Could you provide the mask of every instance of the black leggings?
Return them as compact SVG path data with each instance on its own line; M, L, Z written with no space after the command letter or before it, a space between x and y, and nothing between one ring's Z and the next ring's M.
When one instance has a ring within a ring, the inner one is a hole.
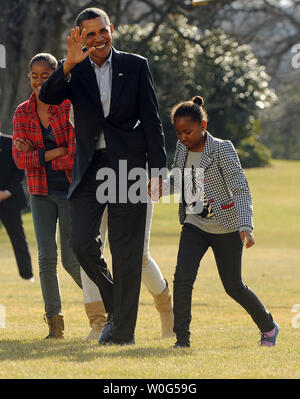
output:
M189 326L192 318L191 314L192 292L193 286L201 260L209 247L213 250L218 269L219 274L226 293L242 306L250 315L260 330L260 331L265 332L272 330L274 326L272 315L266 309L257 296L243 283L241 273L241 265L243 246L239 232L223 234L213 234L205 232L193 225L188 223L183 225L180 241L176 269L174 277L174 330L178 341L185 343L189 342L190 335Z
M23 225L21 214L21 210L9 206L5 206L5 201L2 206L0 203L0 219L2 222L6 229L13 247L14 252L20 276L25 279L29 279L33 277L32 264L29 249L24 230Z

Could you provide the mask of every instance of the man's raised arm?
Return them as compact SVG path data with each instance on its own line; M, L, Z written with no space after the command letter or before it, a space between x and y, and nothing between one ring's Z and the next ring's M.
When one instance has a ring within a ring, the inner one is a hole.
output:
M79 26L77 27L71 31L71 36L67 36L67 48L68 48L66 60L59 62L56 70L43 84L39 94L39 97L41 101L47 104L59 104L65 100L70 98L69 82L71 77L70 74L73 68L79 63L89 56L96 48L92 47L83 53L82 49L86 35L86 30L84 29L80 32Z

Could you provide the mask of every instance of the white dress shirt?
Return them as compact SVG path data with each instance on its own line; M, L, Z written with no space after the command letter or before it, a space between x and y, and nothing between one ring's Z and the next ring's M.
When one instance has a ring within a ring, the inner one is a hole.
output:
M110 108L111 95L112 83L112 50L109 57L104 64L100 67L94 63L90 56L89 56L91 64L94 69L100 94L101 101L104 115L104 118L108 116ZM105 142L103 130L100 133L98 141L95 149L102 149L107 147Z

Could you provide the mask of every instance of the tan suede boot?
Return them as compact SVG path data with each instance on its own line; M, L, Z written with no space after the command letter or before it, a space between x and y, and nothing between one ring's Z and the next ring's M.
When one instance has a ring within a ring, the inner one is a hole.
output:
M98 340L102 329L107 320L107 316L106 311L104 305L102 301L98 301L96 302L86 303L85 306L85 310L89 320L90 324L91 330L89 334L85 339L86 340Z
M174 321L173 309L172 304L172 298L170 289L167 280L165 280L167 286L161 294L156 295L149 291L154 299L155 305L160 315L161 322L162 336L163 338L167 337L171 337L175 335L173 331Z
M49 335L44 338L47 339L63 339L64 337L64 322L63 315L55 315L51 317L44 317L44 319L47 323L49 327Z

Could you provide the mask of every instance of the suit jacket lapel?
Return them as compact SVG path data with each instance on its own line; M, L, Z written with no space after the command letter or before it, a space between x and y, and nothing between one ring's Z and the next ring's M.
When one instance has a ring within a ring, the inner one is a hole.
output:
M112 87L111 94L110 109L110 113L113 109L113 107L118 99L126 78L126 69L124 63L122 63L121 59L121 55L118 51L113 48L112 49Z
M84 82L84 86L87 90L90 96L95 102L99 110L102 114L103 116L103 112L98 85L95 72L91 64L90 59L88 56L80 65L79 71L78 69L80 79Z

